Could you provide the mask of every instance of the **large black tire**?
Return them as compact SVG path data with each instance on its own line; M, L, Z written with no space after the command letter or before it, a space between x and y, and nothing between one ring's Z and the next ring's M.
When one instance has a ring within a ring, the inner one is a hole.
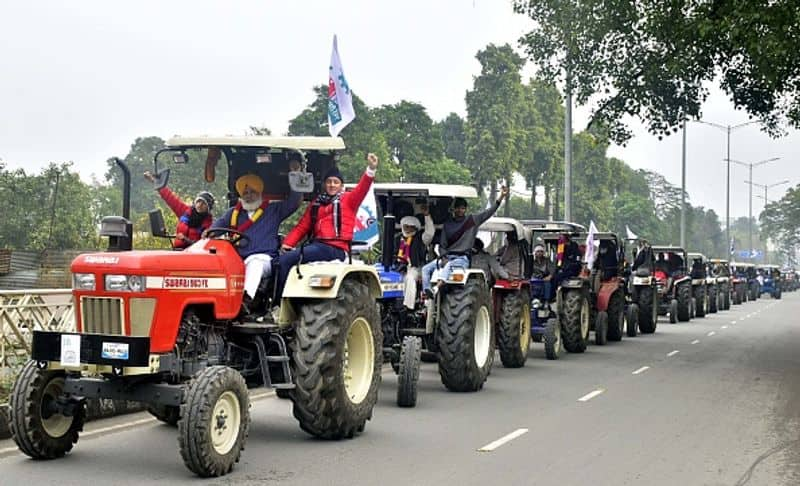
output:
M671 299L669 307L669 322L673 324L678 323L678 303L677 299Z
M590 313L589 308L589 303L584 291L581 289L565 289L563 296L563 313L561 318L562 322L561 335L564 347L568 352L577 353L585 352L587 345Z
M555 360L559 358L563 350L563 342L561 338L561 326L557 319L549 319L546 324L543 338L546 358L549 360Z
M531 339L530 332L531 326L529 293L519 291L506 293L502 297L500 320L497 326L497 343L501 360L505 368L516 368L523 367L527 359Z
M741 287L736 287L734 288L733 297L733 305L741 305L742 303L742 296Z
M706 287L702 285L694 289L695 305L695 316L699 318L705 317L707 308L707 304Z
M722 296L723 298L723 309L726 310L730 310L731 304L731 294L730 287L726 286Z
M609 321L609 317L607 312L603 311L600 311L596 314L594 330L595 334L595 345L603 345L607 344L608 339Z
M200 371L189 383L183 395L180 412L181 417L178 423L178 439L180 452L186 467L200 477L216 477L228 474L239 460L245 445L249 430L250 416L249 411L250 405L246 382L239 372L226 366L211 366Z
M626 323L626 329L628 337L636 337L638 333L639 315L639 306L635 303L631 303L628 308L625 319Z
M401 345L399 364L397 396L397 405L401 407L414 407L417 402L417 386L419 375L421 360L421 353L422 343L420 338L415 336L405 336Z
M677 299L678 303L677 316L678 321L683 322L689 321L691 317L692 295L692 288L690 282L686 281L686 282L679 284L677 290Z
M751 282L749 287L750 291L750 300L753 301L757 300L759 297L759 292L758 283L756 282Z
M300 308L301 320L292 343L296 387L291 396L293 403L293 414L298 421L301 429L314 436L327 439L351 438L364 430L367 420L371 419L381 381L382 351L383 339L378 308L371 297L367 286L353 279L346 279L340 288L336 299L317 300L304 303Z
M713 285L707 288L708 296L708 313L717 313L719 309L718 291L716 285Z
M61 414L53 413L50 409L58 397L63 393L65 372L40 370L35 361L30 360L23 367L13 385L9 402L9 424L12 438L22 452L34 459L51 459L63 457L76 443L83 428L85 416L85 404L76 404L72 418Z
M611 297L608 304L608 330L607 335L608 341L612 341L617 342L622 340L625 329L625 318L624 314L625 306L625 298L622 290L617 290Z
M488 291L483 281L472 278L463 288L454 287L447 290L442 297L437 339L440 355L438 368L441 380L447 390L461 392L472 392L481 389L490 372L494 357L494 329Z
M773 294L773 298L776 299L781 299L782 295L782 292L778 287Z
M157 419L171 426L176 426L180 418L180 406L162 405L149 405L146 410Z
M656 291L651 287L643 287L639 289L638 295L639 317L639 330L644 334L651 334L655 332L657 326L658 314L658 296Z

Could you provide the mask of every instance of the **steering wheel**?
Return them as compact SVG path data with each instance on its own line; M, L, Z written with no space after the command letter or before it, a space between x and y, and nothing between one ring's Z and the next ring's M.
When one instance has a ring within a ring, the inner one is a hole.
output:
M205 232L205 236L210 239L227 239L232 245L248 246L250 241L250 237L237 230L230 228L224 228L218 227L216 228L210 228ZM244 244L239 245L240 241Z

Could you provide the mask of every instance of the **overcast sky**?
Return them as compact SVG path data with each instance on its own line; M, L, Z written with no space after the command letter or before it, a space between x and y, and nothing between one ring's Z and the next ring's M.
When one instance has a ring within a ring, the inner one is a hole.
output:
M312 101L311 87L326 82L333 33L338 34L340 54L351 88L371 106L410 100L425 105L433 119L443 119L450 111L465 115L464 97L480 67L474 54L489 43L517 45L517 39L530 25L525 17L514 14L507 0L409 0L401 3L360 0L316 1L154 1L116 2L83 0L70 2L29 0L0 2L0 156L10 167L36 171L50 161L74 161L84 178L103 173L106 158L125 155L135 137L153 135L165 138L175 134L241 134L251 125L265 126L283 134L290 120ZM725 215L725 133L711 127L691 123L688 133L688 190L693 204L714 208L723 219ZM734 132L731 143L732 158L750 162L778 156L782 159L754 170L754 181L769 184L787 179L794 185L800 183L800 169L795 160L800 151L800 135L796 130L775 141L753 125ZM625 147L613 147L610 153L635 167L659 171L674 183L680 184L681 136L659 141L636 125L635 138ZM724 125L749 121L745 113L735 111L725 95L716 90L704 107L703 119ZM747 168L733 166L731 188L731 216L747 215ZM575 130L585 128L587 110L576 112ZM771 189L770 199L778 199L789 185ZM754 215L763 207L763 200L755 198Z

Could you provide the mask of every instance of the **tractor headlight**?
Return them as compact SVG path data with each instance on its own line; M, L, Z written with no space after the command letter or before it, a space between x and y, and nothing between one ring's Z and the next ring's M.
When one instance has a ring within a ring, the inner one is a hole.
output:
M127 292L140 292L144 291L144 280L142 276L136 275L129 275L109 274L105 276L104 287L106 291Z
M337 276L329 275L312 275L309 279L309 286L312 288L329 289L333 287Z
M90 273L77 273L73 275L73 289L78 290L87 290L94 291L96 287L95 275Z

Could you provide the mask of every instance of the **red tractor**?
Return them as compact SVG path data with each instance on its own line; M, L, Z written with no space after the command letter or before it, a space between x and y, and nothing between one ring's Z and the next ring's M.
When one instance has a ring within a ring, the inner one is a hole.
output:
M362 432L376 402L382 362L380 317L374 301L382 290L374 268L363 264L332 262L298 265L291 273L282 296L272 296L272 304L280 307L279 316L268 312L256 319L242 312L244 267L236 245L247 245L247 235L231 229L216 229L184 251L132 251L132 225L128 220L130 175L125 165L118 161L125 174L124 217L105 217L100 234L109 237L109 251L79 255L71 264L77 333L34 332L31 359L24 367L12 388L10 421L13 438L23 453L37 459L58 458L71 450L83 427L86 398L122 399L146 403L157 418L177 427L180 452L186 466L199 476L221 476L231 471L245 445L250 421L248 387L267 387L289 392L300 428L314 436L329 439L349 438ZM320 175L333 166L335 154L345 148L341 138L223 137L217 138L172 139L167 144L176 162L205 155L206 178L223 159L227 164L229 200L235 202L234 183L240 174L259 174L271 201L287 197L290 185L295 191L309 193L319 186ZM290 153L302 152L308 169L287 176ZM155 156L155 171L160 177L159 156ZM192 167L200 178L204 167Z
M621 341L625 331L626 315L625 311L626 305L624 267L624 252L622 244L614 233L594 233L596 258L592 267L588 268L590 285L590 303L592 310L595 335L595 344L604 345L608 341ZM636 327L637 322L629 322L628 326ZM579 239L587 239L588 235L581 235Z

